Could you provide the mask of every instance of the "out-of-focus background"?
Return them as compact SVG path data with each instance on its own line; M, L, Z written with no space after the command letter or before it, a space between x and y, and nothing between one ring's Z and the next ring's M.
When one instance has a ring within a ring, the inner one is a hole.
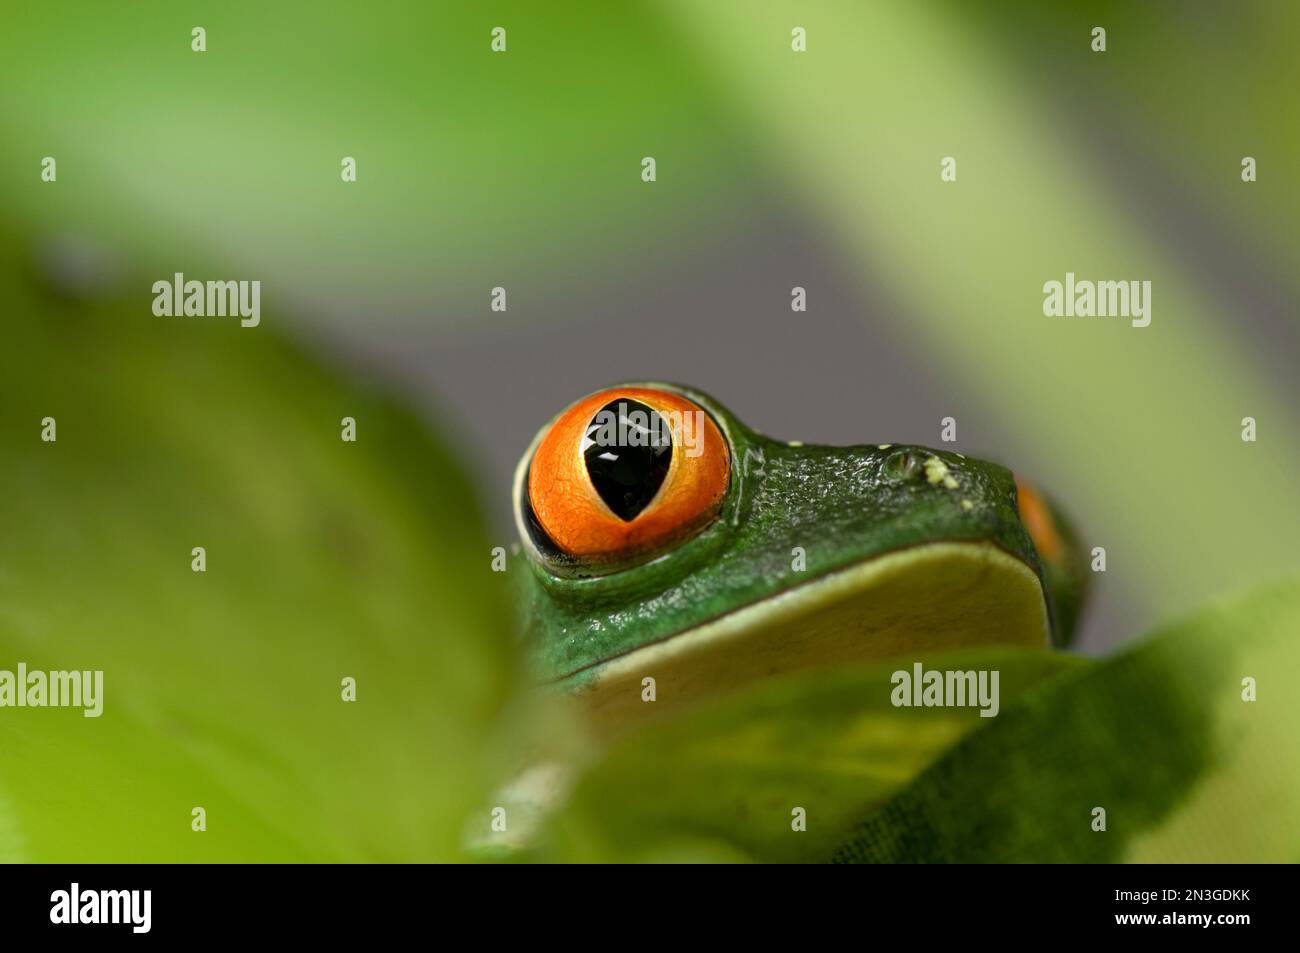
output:
M1300 568L1297 519L1300 208L1300 14L1292 2L1005 3L903 2L375 3L298 6L257 2L9 5L0 15L0 223L4 227L0 367L10 386L5 441L34 438L39 418L74 389L109 419L97 375L109 374L139 424L140 455L184 439L224 492L261 493L259 517L273 522L298 491L289 471L278 491L243 423L262 415L291 428L316 426L293 381L262 350L306 350L365 397L413 407L455 461L409 490L483 519L464 538L508 544L510 470L536 429L577 395L625 378L678 380L711 392L759 431L809 442L939 441L941 417L957 418L959 451L1000 460L1049 489L1108 560L1079 647L1091 655L1203 602ZM261 279L263 323L153 317L151 284L178 271L197 279ZM1042 285L1070 272L1081 278L1152 281L1152 323L1044 317ZM355 403L330 392L318 400L323 442ZM85 459L85 486L109 494L114 471L102 454ZM346 550L350 499L340 490L337 527L320 530ZM384 449L408 464L421 453L397 436ZM421 574L459 579L448 533L445 564ZM174 404L180 399L218 423L200 428ZM107 316L86 333L76 317L100 307ZM12 521L31 503L16 492L4 501ZM181 507L205 505L161 476ZM1244 156L1258 160L1258 182L1241 181ZM957 159L957 182L940 181L943 157ZM355 157L358 181L340 181L342 158ZM808 311L791 311L792 287L806 288ZM41 181L43 157L57 158L57 182ZM1244 416L1257 420L1258 441L1241 441ZM506 28L506 52L491 51L491 29ZM207 52L190 50L195 26L206 29ZM60 451L81 425L60 420ZM1106 52L1092 51L1093 27L1106 28ZM506 288L507 311L489 308L496 286ZM791 50L793 28L806 30L806 53ZM657 181L641 180L645 156L656 159ZM51 485L36 469L21 486Z

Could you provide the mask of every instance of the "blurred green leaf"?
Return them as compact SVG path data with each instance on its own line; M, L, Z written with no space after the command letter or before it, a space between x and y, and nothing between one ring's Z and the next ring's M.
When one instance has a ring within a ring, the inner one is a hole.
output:
M838 860L900 862L1101 862L1123 860L1150 862L1294 862L1300 850L1300 709L1293 691L1300 673L1300 582L1290 581L1205 611L1190 621L1167 628L1134 649L1096 666L1029 691L983 730L970 735L873 816L835 853ZM1244 701L1242 679L1257 679L1257 701ZM1092 830L1094 807L1106 810L1106 831Z
M155 319L139 300L85 303L57 269L28 267L26 250L0 246L0 292L8 312L0 391L0 669L104 670L105 705L99 719L68 709L0 708L0 856L37 861L257 860L296 861L429 860L457 857L468 811L478 810L488 785L494 720L512 684L507 626L472 488L451 455L413 418L376 393L335 379L263 328L243 330L233 318ZM357 442L339 439L343 416L357 419ZM41 442L41 420L56 417L57 443ZM207 572L191 571L191 548L206 547ZM191 808L207 810L207 832L191 832ZM357 701L340 700L344 676L357 679Z
M580 780L568 805L553 821L547 846L564 858L588 861L689 860L699 854L768 861L822 861L867 813L904 785L958 739L985 721L974 708L895 708L890 701L893 671L912 667L912 659L837 672L802 676L767 685L679 718L652 723L619 744ZM1044 680L1085 667L1083 660L1055 653L1003 650L933 656L923 660L927 668L999 670L1002 703ZM791 826L794 807L806 810L806 831L796 833Z
M744 214L755 172L751 151L658 11L641 3L546 8L514 0L489 5L392 0L381 5L318 3L307 17L294 7L235 0L188 11L164 0L137 0L128 15L105 6L56 2L38 11L10 10L0 36L0 177L12 187L6 201L45 226L91 230L142 260L213 255L320 307L296 319L315 327L362 312L374 328L415 314L420 328L466 322L482 307L482 294L509 274L512 289L544 284L557 268L586 268L596 256L606 277L640 268L680 234L682 212L707 204L712 214L690 219L691 237L727 231L731 216ZM36 162L48 153L60 161L57 191L40 183ZM664 184L651 189L640 181L641 158L655 155ZM207 29L207 53L192 53L190 31L197 24ZM342 157L358 161L357 183L340 183ZM491 52L491 30L508 28L507 52ZM497 319L535 319L517 305ZM436 288L438 307L412 310Z
M964 708L897 709L889 703L890 674L903 663L781 681L689 715L648 725L619 744L580 778L565 808L556 813L537 856L585 860L693 859L697 854L763 861L938 861L1293 860L1300 851L1300 766L1291 755L1300 748L1300 712L1289 688L1300 673L1300 583L1285 583L1204 611L1191 621L1164 629L1127 653L1097 665L1062 655L1000 651L929 658L926 668L997 669L1002 673L1002 712L989 721ZM1258 679L1258 701L1242 700L1242 678ZM807 811L807 832L791 832L791 809ZM1093 807L1107 809L1107 831L1092 831Z

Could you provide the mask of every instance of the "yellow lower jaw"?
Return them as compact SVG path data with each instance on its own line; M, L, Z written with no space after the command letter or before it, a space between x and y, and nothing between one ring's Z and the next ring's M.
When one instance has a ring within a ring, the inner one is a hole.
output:
M760 680L791 672L869 660L988 645L1049 647L1050 629L1040 580L1028 566L989 543L949 542L924 545L885 555L810 582L697 627L606 662L584 680L573 695L602 734L613 733L643 719L706 701ZM646 678L653 679L653 701L648 701Z

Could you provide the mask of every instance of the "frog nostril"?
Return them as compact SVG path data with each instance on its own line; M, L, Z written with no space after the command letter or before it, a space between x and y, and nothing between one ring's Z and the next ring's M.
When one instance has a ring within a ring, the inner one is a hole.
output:
M896 480L907 480L915 478L922 472L923 463L919 455L910 450L898 450L889 454L882 465L882 470L885 475Z

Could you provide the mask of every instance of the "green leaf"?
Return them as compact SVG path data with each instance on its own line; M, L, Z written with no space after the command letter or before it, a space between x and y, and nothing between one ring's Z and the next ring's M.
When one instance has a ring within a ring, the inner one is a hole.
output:
M512 685L507 626L471 484L444 448L380 394L339 381L285 345L270 328L244 329L231 319L160 319L149 314L148 281L131 276L132 297L90 305L59 294L60 286L8 265L0 273L7 315L0 409L0 669L103 670L103 716L87 719L79 709L0 708L0 857L33 861L335 861L445 859L458 855L467 811L481 806L496 713ZM339 439L344 415L357 419L356 443ZM191 549L206 547L207 572L191 571ZM342 678L357 679L357 701L342 701ZM192 808L206 809L207 831L191 831ZM56 418L57 442L40 439L44 417Z
M545 846L561 858L581 860L688 860L701 857L771 861L825 860L859 820L901 787L962 736L987 721L973 708L897 708L891 704L892 673L913 666L910 659L837 672L801 676L772 683L678 718L649 724L617 745L579 781L568 805L553 819ZM1087 667L1081 659L1040 651L993 650L923 658L926 669L999 669L1001 704L1043 681ZM806 831L792 831L793 809L806 811Z
M643 256L680 237L680 217L706 204L711 214L691 230L706 234L733 214L746 216L758 172L752 149L709 87L707 73L657 10L634 4L495 8L414 0L318 6L306 31L298 10L249 0L229 0L182 18L166 0L138 0L128 15L93 4L40 17L6 17L0 40L6 83L0 99L0 176L8 205L43 226L88 232L145 261L165 256L180 270L198 273L190 254L216 253L240 275L251 273L322 307L309 316L314 327L329 319L376 329L451 327L478 313L480 296L509 273L511 289L546 285L560 268L584 271L599 256L610 274L641 271ZM60 162L57 190L38 180L33 149ZM642 184L640 161L653 154L671 188ZM190 29L199 24L207 29L208 52L191 52ZM501 24L508 29L508 52L491 52L491 30ZM342 157L357 159L357 182L341 181ZM436 290L437 307L412 307Z
M1108 662L1029 691L986 728L969 736L870 818L835 853L843 861L985 862L992 861L1294 862L1300 853L1300 709L1293 690L1300 675L1300 582L1288 581L1202 612L1190 621L1166 629ZM1244 700L1243 678L1256 679L1257 701ZM1093 830L1093 810L1105 808L1106 831Z

